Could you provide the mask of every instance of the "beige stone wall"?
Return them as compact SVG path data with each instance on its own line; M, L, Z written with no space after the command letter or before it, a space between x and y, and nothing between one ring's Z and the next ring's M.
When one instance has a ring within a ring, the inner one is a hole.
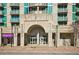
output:
M39 14L41 15L37 14L36 15L37 18L36 21L34 17L36 16L34 14L28 15L30 14L24 15L24 5L22 2L20 5L20 23L19 30L20 28L23 23L24 28L24 32L25 30L26 34L30 26L31 27L33 25L37 25L35 24L42 26L45 30L45 32L48 32L50 22L52 26L52 29L51 27L52 32L56 32L56 25L58 24L57 21L57 14L58 10L57 5L55 2L53 5L53 13L50 15L43 16L46 14L41 14L43 15ZM11 17L10 12L11 9L10 4L7 4L7 11L8 9L7 14L7 25L6 29L10 29L5 31L5 27L3 30L4 34L5 32L9 32L10 31L11 33L11 25L10 21ZM68 17L67 15L68 19L67 25L71 25L72 23L72 12L71 14L72 10L72 5L70 2L68 5ZM73 32L70 30L72 30L71 26L60 26L60 32ZM19 32L20 32L21 31L19 31Z

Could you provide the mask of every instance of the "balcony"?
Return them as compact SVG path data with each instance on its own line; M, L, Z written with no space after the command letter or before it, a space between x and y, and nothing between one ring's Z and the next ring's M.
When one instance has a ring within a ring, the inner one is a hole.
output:
M29 6L47 6L47 3L29 3Z
M11 13L11 15L19 15L19 10L13 10L9 13Z
M77 18L77 22L79 19L79 15Z
M10 6L13 7L17 6L18 8L19 4L20 3L11 3Z
M42 13L46 14L46 11L44 10L42 11L30 11L29 14L42 14Z
M67 12L67 8L58 8L58 12Z
M19 22L19 18L11 18L11 22L14 23L18 23Z
M79 7L78 8L77 6L76 11L79 12Z
M58 17L58 21L67 21L67 17Z
M26 20L24 21L49 21L47 20L52 19L52 15L46 14L28 14L26 15L25 16Z

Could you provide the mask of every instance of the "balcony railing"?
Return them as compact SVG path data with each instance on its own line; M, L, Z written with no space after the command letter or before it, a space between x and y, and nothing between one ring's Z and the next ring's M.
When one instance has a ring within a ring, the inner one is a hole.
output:
M76 11L79 12L79 8L76 8Z
M44 11L30 11L29 14L42 14L42 13L46 14L46 10L42 10Z
M10 6L19 6L19 3L11 3Z
M27 14L25 17L27 20L24 21L30 21L28 20L34 21L39 21L37 20L41 21L42 20L43 21L52 19L52 15L46 14Z
M11 22L15 23L19 22L19 18L11 18Z
M48 4L44 3L29 3L29 6L46 6Z
M79 20L79 16L75 19Z
M58 8L58 12L67 12L67 8Z
M67 17L58 17L58 21L67 21Z
M13 10L12 9L11 14L19 14L19 10Z

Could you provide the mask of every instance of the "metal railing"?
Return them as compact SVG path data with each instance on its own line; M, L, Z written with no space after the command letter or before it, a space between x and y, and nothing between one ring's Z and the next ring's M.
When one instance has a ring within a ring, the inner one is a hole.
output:
M20 13L19 10L11 10L11 12L9 13L14 14L19 14Z
M11 18L11 22L19 22L19 18Z
M48 4L46 3L29 3L29 6L46 6Z
M76 11L79 12L79 8L76 8Z
M11 3L10 6L19 6L19 3Z
M0 9L0 15L4 14L3 13Z
M68 11L67 8L58 8L58 12L67 12Z
M58 21L67 21L68 18L66 17L58 17Z

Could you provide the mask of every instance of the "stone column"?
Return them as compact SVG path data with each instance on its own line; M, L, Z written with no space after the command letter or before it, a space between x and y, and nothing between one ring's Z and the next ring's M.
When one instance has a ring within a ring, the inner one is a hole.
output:
M21 40L21 44L20 42L21 46L24 46L24 33L22 33L20 34Z
M14 46L17 46L17 28L16 27L17 26L13 27L14 39Z
M37 33L37 44L39 44L39 33Z
M79 33L77 31L77 38L75 42L76 42L76 47L79 47Z
M24 46L24 27L22 23L20 29L21 27L21 35L20 33L21 41L20 42L21 46Z
M52 36L52 30L51 29L52 25L53 24L49 23L49 27L48 38L48 43L49 47L53 47L54 46Z
M17 33L15 33L14 36L14 46L17 46Z
M24 4L22 2L20 5L20 32L21 30L20 35L20 39L21 37L20 42L20 46L24 46L24 31L23 26L25 18L24 13Z
M58 25L56 25L56 40L55 38L56 42L56 47L59 47L60 45L60 34Z
M0 29L0 47L1 45L1 27Z

